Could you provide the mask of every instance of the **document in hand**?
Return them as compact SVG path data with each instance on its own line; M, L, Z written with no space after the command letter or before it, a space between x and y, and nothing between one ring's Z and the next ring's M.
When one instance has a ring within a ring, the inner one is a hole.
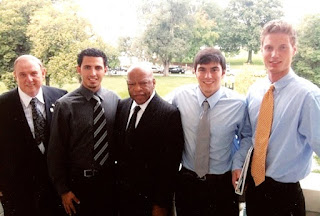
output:
M246 156L245 162L244 162L242 170L235 189L235 193L239 195L242 195L244 190L245 184L246 179L249 165L250 163L251 155L253 148L253 146L251 146Z

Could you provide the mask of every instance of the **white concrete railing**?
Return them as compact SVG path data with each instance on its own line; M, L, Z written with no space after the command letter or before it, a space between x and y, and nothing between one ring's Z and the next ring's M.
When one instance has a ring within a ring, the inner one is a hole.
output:
M306 208L307 211L315 212L319 212L320 214L320 174L318 173L310 173L306 178L300 181L301 187L302 187L305 198Z

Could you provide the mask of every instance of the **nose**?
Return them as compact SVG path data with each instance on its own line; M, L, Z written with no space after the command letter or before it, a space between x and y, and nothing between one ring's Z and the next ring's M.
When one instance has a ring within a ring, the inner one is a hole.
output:
M138 83L134 85L134 91L140 91L141 89L141 87Z
M26 78L29 82L32 82L33 80L32 76L29 74L28 74Z
M277 49L274 49L271 54L273 56L271 57L275 57L278 56L278 52Z
M212 76L211 72L209 71L205 73L205 78L211 78Z

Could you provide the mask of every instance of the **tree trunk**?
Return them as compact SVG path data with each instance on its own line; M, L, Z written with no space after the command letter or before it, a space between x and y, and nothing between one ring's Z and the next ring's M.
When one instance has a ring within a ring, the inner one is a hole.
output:
M171 63L167 60L163 61L164 68L163 73L164 76L168 76L169 74L169 63Z
M248 58L246 63L248 64L252 64L252 54L253 52L254 51L250 50L248 52Z
M47 86L50 86L50 76L45 76L45 82Z

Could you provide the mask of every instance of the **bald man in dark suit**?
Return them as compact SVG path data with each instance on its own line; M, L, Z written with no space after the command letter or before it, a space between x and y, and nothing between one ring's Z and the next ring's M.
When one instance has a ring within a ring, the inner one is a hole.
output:
M160 98L155 91L155 81L151 69L140 65L131 67L128 71L128 77L127 82L130 98L124 100L119 103L116 118L116 130L117 134L115 143L119 192L119 207L121 216L130 215L134 216L143 215L163 216L168 214L172 204L174 185L174 180L180 163L183 145L183 133L181 123L180 114L177 108ZM135 115L133 110L137 110Z
M24 55L17 58L14 64L14 70L13 74L18 84L18 87L5 93L0 96L0 191L2 194L1 201L4 208L4 214L7 216L31 215L36 216L52 216L60 214L58 197L48 177L46 158L48 144L50 123L55 101L68 92L63 90L42 85L46 72L40 60L33 56L29 55ZM36 105L44 119L44 129L41 138L35 138L35 123L33 119L31 100L34 99Z

